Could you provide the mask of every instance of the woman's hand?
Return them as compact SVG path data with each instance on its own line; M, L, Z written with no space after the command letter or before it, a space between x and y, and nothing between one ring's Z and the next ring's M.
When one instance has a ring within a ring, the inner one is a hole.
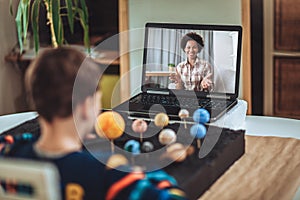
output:
M211 77L212 74L211 73L209 74L205 77L203 79L201 82L201 87L204 89L209 89L207 88L211 87L212 84Z
M174 72L172 73L170 73L169 80L170 80L174 83L176 84L176 89L181 89L183 88L182 83L181 77L178 73Z
M170 73L169 80L170 80L175 83L178 84L176 83L180 82L181 78L180 79L180 75L175 72L176 73Z

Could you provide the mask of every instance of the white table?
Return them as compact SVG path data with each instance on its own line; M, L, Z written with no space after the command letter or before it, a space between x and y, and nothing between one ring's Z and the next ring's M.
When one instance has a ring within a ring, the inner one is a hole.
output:
M300 139L300 120L285 118L276 117L262 116L246 116L245 125L246 134L248 135L259 136L271 136L284 137L288 137Z
M17 113L13 114L5 115L0 116L0 134L5 131L10 129L24 122L34 118L38 115L37 114L36 112L23 112L21 113Z
M246 129L246 135L259 136L265 136L288 137L300 139L300 120L284 118L277 117L259 116L245 115L247 104L243 101L239 101L238 106L234 108L224 115L219 122L215 122L214 125L222 125L222 124L226 127L234 129ZM26 121L34 118L37 116L37 112L26 112L24 113L20 113L0 116L0 134L5 131ZM299 188L293 200L300 200L300 186ZM235 120L236 124L233 124Z

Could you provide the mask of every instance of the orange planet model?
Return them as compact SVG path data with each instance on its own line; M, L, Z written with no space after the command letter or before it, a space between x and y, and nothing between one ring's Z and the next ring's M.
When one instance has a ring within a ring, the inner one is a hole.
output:
M125 127L125 122L123 118L119 113L112 111L107 111L102 113L97 117L97 119L95 125L95 129L97 134L101 137L105 137L111 140L115 139L119 137L123 134Z

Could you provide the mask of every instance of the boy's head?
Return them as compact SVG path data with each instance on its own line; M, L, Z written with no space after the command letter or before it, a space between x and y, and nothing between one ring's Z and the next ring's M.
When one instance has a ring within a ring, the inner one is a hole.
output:
M51 122L55 117L62 118L68 117L72 115L72 107L76 108L78 104L83 103L87 97L92 96L96 93L98 82L102 74L100 67L82 53L72 48L60 47L55 49L49 49L45 50L36 58L27 71L25 79L27 92L30 94L36 110L46 121Z

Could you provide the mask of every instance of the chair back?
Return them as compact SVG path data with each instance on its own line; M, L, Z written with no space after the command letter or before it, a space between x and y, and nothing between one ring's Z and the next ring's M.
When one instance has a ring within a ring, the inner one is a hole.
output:
M40 200L61 200L60 185L59 174L57 168L53 164L45 162L29 160L20 159L12 158L0 158L0 200L34 200L32 199Z

